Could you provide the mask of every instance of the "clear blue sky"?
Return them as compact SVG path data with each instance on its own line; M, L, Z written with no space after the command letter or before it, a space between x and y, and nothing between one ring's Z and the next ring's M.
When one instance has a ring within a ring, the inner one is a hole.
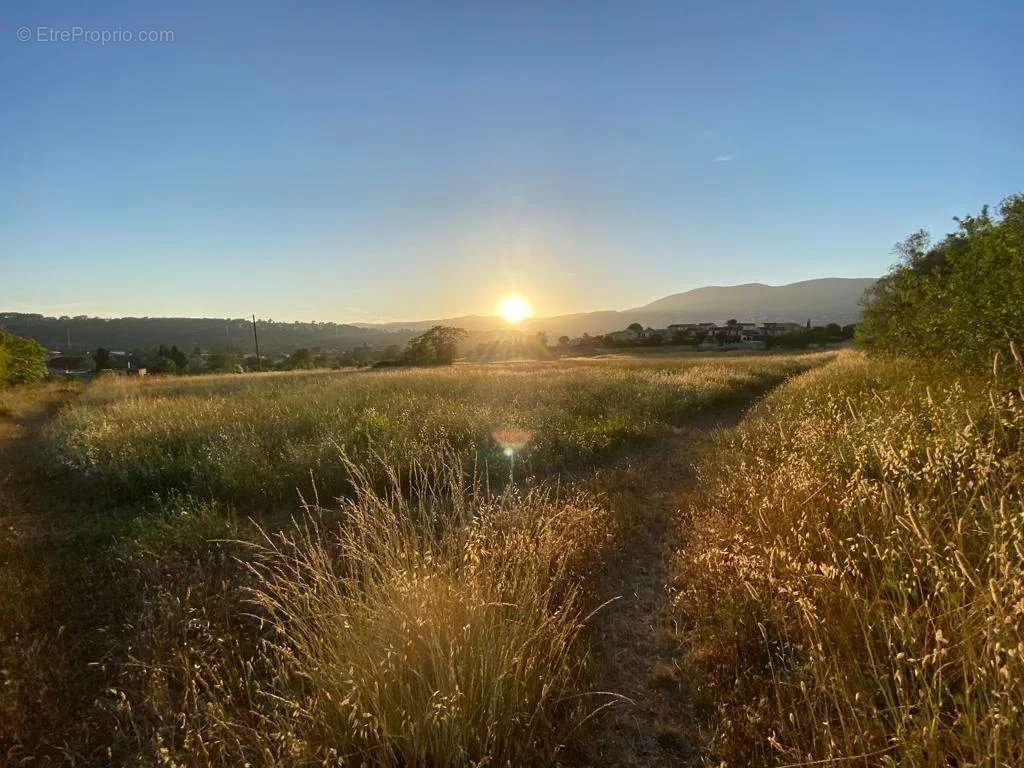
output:
M531 297L539 314L629 306L700 285L880 274L891 264L891 244L921 226L940 234L952 228L951 218L1024 189L1024 96L1020 75L1024 2L782 3L690 3L476 2L459 3L342 2L152 3L8 3L0 25L0 309L54 314L236 316L359 321L423 318L492 311L498 296L513 289ZM88 31L170 30L174 42L39 41L37 27L70 31L77 25Z

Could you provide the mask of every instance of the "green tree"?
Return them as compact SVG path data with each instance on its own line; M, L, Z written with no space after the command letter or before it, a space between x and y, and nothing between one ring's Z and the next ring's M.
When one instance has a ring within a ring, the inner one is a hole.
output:
M456 356L459 343L467 336L467 332L461 328L446 326L435 326L424 333L410 340L404 356L405 362L415 365L451 364Z
M947 359L969 368L987 368L996 352L1006 349L1011 341L1021 345L1024 335L1024 249L1024 195L1015 195L1001 202L998 217L993 217L986 206L978 215L957 219L958 229L933 246L924 230L914 233L894 249L900 260L887 275L878 281L865 297L862 320L855 332L859 343L878 352Z
M96 371L104 370L112 368L110 351L106 348L100 347L94 352L94 367Z
M43 379L47 374L45 348L34 340L20 337L0 330L0 384L19 384L35 382Z
M288 368L293 369L309 369L313 368L314 361L312 352L307 348L299 348L294 351L292 355L288 358Z
M242 362L242 357L238 350L233 348L211 353L207 360L207 370L211 372L233 372Z

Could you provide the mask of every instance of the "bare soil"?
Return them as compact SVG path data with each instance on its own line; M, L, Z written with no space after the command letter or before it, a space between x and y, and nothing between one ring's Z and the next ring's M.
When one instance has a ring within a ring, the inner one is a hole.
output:
M592 638L592 661L597 690L611 692L623 697L592 720L579 754L569 756L570 763L597 766L681 766L705 764L712 756L703 754L691 697L686 690L685 676L678 667L678 646L674 637L669 590L671 557L678 548L684 527L680 513L695 488L694 463L707 451L715 431L735 427L753 401L718 409L678 429L640 456L628 460L600 482L618 509L625 528L622 546L605 575L605 599L612 600L596 618Z

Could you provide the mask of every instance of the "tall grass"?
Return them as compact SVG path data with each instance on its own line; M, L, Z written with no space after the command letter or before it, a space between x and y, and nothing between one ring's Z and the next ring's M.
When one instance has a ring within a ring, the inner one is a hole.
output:
M517 460L525 472L551 472L591 461L629 441L649 436L710 406L769 386L825 360L824 355L740 357L712 361L700 358L490 366L460 365L446 369L249 376L94 382L77 407L67 409L51 427L49 439L53 463L69 476L85 479L103 493L133 500L177 489L208 497L246 501L293 500L296 488L311 494L313 482L328 497L344 491L347 478L338 456L341 449L357 461L378 452L405 468L442 448L506 474L507 461L493 434L512 428L533 436Z
M491 495L465 477L460 461L448 460L437 466L417 466L407 478L388 468L388 483L382 491L373 471L348 464L356 493L332 510L312 506L293 528L246 545L249 579L239 602L252 617L246 631L258 637L243 643L238 624L227 639L217 617L218 599L191 611L192 634L177 628L178 642L168 644L164 611L151 616L149 651L143 626L139 663L148 700L158 702L157 711L134 710L126 693L122 714L135 732L148 733L150 754L170 764L201 765L477 765L550 764L575 726L601 702L585 694L582 674L586 656L579 635L594 605L586 586L611 539L610 517L595 498L579 492L557 494L550 486Z
M701 468L702 494L691 510L693 533L677 560L677 598L686 663L705 706L706 723L718 752L732 764L912 765L916 766L1021 765L1024 761L1024 393L1019 366L986 381L959 379L923 365L875 361L850 352L831 365L798 378L776 392L735 432L723 437Z

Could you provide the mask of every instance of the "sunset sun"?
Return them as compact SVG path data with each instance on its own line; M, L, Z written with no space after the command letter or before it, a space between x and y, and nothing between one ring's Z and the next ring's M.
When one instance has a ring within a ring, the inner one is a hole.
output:
M498 313L509 323L515 325L532 315L532 309L527 300L520 296L514 295L510 295L501 299L498 306Z

